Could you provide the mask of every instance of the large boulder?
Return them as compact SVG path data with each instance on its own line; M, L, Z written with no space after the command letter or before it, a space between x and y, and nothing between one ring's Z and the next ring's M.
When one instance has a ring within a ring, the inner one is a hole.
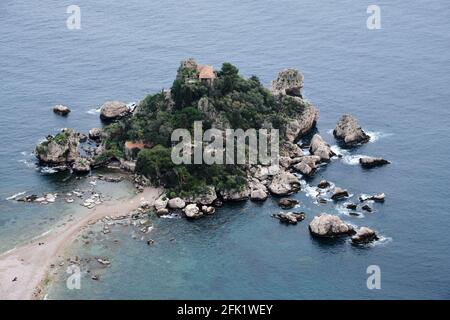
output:
M89 138L92 140L96 141L100 141L102 139L103 133L102 129L98 128L91 128L93 129L89 130Z
M293 166L294 169L299 172L303 175L306 176L310 176L314 175L314 174L317 169L317 164L319 164L321 159L319 156L304 156L300 158L300 162Z
M183 209L185 206L186 205L184 200L178 197L174 198L173 198L168 201L168 207L171 209Z
M303 151L298 144L294 143L290 141L287 141L283 143L281 147L280 153L282 156L286 156L291 158L295 158L303 156Z
M300 190L300 183L298 178L293 174L285 171L281 171L281 172L274 176L269 186L269 191L276 195L288 195Z
M302 102L304 105L302 111L294 118L289 120L286 126L285 130L285 134L287 141L293 142L300 138L304 135L309 132L314 128L319 117L319 113L318 109L310 105L306 105ZM301 101L304 101L299 98L295 98ZM293 97L289 99L294 99Z
M335 156L336 155L331 149L330 145L325 142L319 134L315 134L312 139L311 141L310 148L310 153L313 155L319 156L321 161L330 161L331 157Z
M345 189L339 188L341 187L336 187L331 197L331 199L336 200L340 200L349 197L349 194L347 190Z
M390 162L380 157L363 157L359 159L359 161L360 165L365 168L372 168L385 165L388 164L390 164Z
M203 212L199 210L198 206L195 204L188 204L183 210L187 218L194 219L201 217L203 214Z
M309 230L314 236L323 237L333 237L345 235L349 235L354 234L354 230L352 226L345 223L337 216L324 213L318 216L314 217L309 226Z
M287 95L298 97L302 97L301 93L304 83L304 77L302 73L295 69L286 69L279 72L276 79L272 81L272 90L273 94L278 95L278 94Z
M208 186L205 191L198 195L186 197L183 200L187 203L196 203L200 205L212 205L217 198L216 189L212 186Z
M250 199L254 201L263 201L267 199L268 198L267 189L265 185L261 183L258 179L254 178L250 181L249 186L251 191L250 194Z
M100 111L100 117L101 119L106 121L115 120L122 118L130 114L130 110L128 106L124 103L119 101L108 101L103 104Z
M295 207L299 202L298 200L289 198L281 198L278 203L279 206L284 209L290 209Z
M91 169L89 160L85 158L80 157L76 159L72 165L72 170L77 173L86 173L90 171Z
M371 229L366 227L361 227L351 239L354 244L367 244L374 241L378 240L379 238L374 230Z
M165 194L164 194L159 197L159 198L154 201L154 206L157 211L161 209L165 209L167 206L169 200Z
M35 153L36 156L40 162L50 165L61 165L71 163L76 160L79 156L79 138L77 133L72 129L62 129L61 132L54 136L48 136L45 141L42 142L36 146Z
M359 124L355 118L350 115L343 115L337 123L337 125L333 132L335 138L341 140L344 144L348 146L352 146L363 143L367 143L370 139L370 136L366 134Z
M274 214L272 214L272 217L279 219L280 221L281 222L289 224L296 224L299 222L304 220L305 218L305 213L303 212L298 212L300 213L294 212L289 212L285 213L281 212L280 213Z
M69 114L71 111L69 107L62 105L55 105L53 108L53 112L57 114L65 116Z

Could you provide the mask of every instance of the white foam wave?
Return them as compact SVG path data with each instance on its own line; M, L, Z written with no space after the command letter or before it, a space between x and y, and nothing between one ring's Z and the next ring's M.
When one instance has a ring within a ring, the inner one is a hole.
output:
M25 159L20 159L22 160L18 160L18 162L23 164L29 168L35 168L35 163L32 161Z
M13 200L17 198L17 197L26 193L26 191L22 191L24 192L20 192L15 194L11 196L6 198L6 200Z
M57 172L59 171L54 168L48 167L41 167L39 171L44 174L52 174Z
M369 135L370 139L369 143L373 143L377 141L382 138L388 137L392 135L391 133L387 133L376 131L366 131L367 135Z
M93 108L87 111L86 113L91 114L93 115L98 114L100 113L101 109L100 107L96 107L98 108Z
M359 159L367 156L358 154L356 155L347 155L342 157L342 162L348 165L358 165L359 163Z

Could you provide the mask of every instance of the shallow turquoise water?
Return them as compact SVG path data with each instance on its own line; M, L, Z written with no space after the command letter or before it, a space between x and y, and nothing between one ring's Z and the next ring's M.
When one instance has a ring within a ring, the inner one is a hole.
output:
M339 212L334 206L317 207L302 192L296 196L302 201L308 219L293 228L280 225L269 216L276 208L271 199L262 206L248 203L224 207L213 217L192 223L184 220L156 220L152 236L158 243L150 248L143 242L132 239L128 231L118 232L122 240L114 252L112 266L99 282L87 281L80 291L66 291L63 285L53 291L54 297L73 298L450 298L448 213L449 149L448 109L450 76L448 2L443 0L396 3L377 1L382 11L382 30L370 31L365 27L367 2L341 1L229 1L221 3L206 0L150 2L77 1L82 10L82 30L70 31L65 28L67 2L45 0L34 3L7 0L0 3L0 71L2 78L0 86L0 249L4 251L44 231L68 212L60 209L40 209L3 200L20 191L44 192L71 187L58 176L42 174L34 168L29 154L38 140L62 127L73 127L84 131L99 124L97 114L88 112L108 99L137 100L146 94L170 86L180 60L191 56L217 67L224 61L234 62L245 76L255 74L267 85L283 67L297 67L305 74L305 96L321 109L318 130L329 143L336 144L329 131L342 113L353 113L366 130L376 133L378 140L354 150L353 154L380 155L392 161L391 165L370 172L336 159L309 183L316 184L321 176L349 189L353 194L385 192L388 200L362 219L345 219L377 230L389 240L380 245L366 249L356 248L345 242L325 243L312 239L307 230L308 221L319 211ZM382 290L372 291L366 288L366 267L371 264L380 265L382 272ZM68 104L73 110L68 118L53 116L50 108L57 103Z

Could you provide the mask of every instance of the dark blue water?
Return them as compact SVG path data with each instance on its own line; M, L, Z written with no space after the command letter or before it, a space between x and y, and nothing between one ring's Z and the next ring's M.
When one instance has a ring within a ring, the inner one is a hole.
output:
M329 132L343 113L351 113L379 139L351 152L355 154L382 156L393 162L389 166L369 171L336 159L309 184L314 184L323 176L355 194L385 192L388 200L362 219L343 217L354 224L374 228L387 239L382 243L370 248L356 248L346 242L324 243L310 237L306 226L315 214L322 211L338 214L336 206L318 207L303 192L297 195L308 218L298 226L286 227L269 217L277 209L272 199L261 206L250 203L224 207L216 216L193 223L177 219L155 221L154 237L157 242L152 248L124 234L110 269L100 282L86 281L80 291L67 291L62 285L53 291L53 297L110 298L293 298L297 299L332 298L450 298L449 251L449 140L450 62L449 3L443 0L398 2L384 1L233 1L222 2L202 0L150 2L136 1L77 1L82 13L81 30L71 31L66 28L66 8L71 1L42 0L37 3L4 0L0 4L0 144L0 234L3 251L40 232L35 227L42 222L42 230L51 225L51 218L66 214L65 210L21 205L3 199L24 190L39 192L57 190L63 185L61 178L42 174L33 167L29 153L40 138L63 127L73 127L84 131L99 124L98 115L87 112L110 99L132 101L171 85L180 60L190 57L217 67L225 60L236 64L244 75L257 75L267 85L281 68L296 67L305 74L305 96L321 109L318 130L329 143L336 144ZM366 267L379 264L382 272L382 290L368 290L366 286ZM382 30L366 29L367 8L371 3L381 6ZM53 116L51 106L61 102L73 108L69 118Z

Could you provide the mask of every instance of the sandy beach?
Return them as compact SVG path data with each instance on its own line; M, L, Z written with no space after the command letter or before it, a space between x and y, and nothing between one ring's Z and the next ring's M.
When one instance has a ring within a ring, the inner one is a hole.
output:
M161 194L162 190L154 188L145 188L143 192L125 201L120 201L114 200L105 202L89 211L89 213L83 216L75 218L62 226L57 227L47 234L35 239L0 256L0 299L16 300L17 299L23 300L36 299L41 296L41 283L46 277L51 264L59 258L63 257L65 251L84 228L90 224L106 216L120 216L128 213L134 209L138 208L140 204L144 200L151 204Z

